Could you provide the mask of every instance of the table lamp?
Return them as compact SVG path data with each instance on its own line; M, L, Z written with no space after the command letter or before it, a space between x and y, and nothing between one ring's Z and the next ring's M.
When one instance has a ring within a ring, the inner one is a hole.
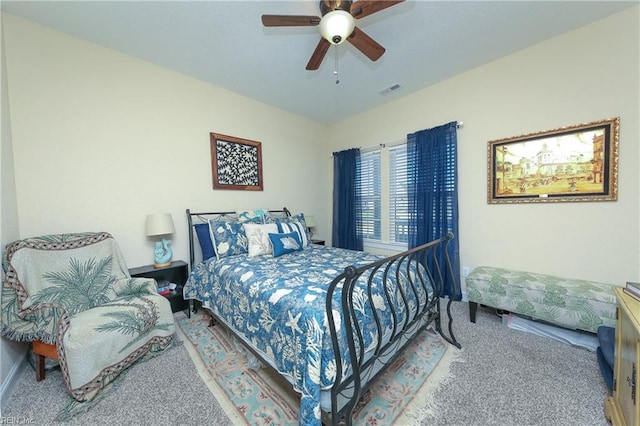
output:
M170 235L175 233L175 230L171 214L165 213L161 214L151 214L147 216L145 226L146 236L151 237ZM159 268L169 266L171 265L172 251L169 246L171 240L167 238L162 238L161 241L156 242L155 247L155 254L154 267Z
M311 215L306 215L304 216L306 225L308 228L310 236L314 235L313 234L313 232L311 230L311 228L313 228L317 226L315 216Z

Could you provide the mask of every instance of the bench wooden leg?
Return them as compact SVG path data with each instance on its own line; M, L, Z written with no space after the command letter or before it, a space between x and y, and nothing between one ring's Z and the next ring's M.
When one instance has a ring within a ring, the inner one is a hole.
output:
M469 302L469 312L470 322L475 323L476 321L476 314L478 306L479 305L475 302Z

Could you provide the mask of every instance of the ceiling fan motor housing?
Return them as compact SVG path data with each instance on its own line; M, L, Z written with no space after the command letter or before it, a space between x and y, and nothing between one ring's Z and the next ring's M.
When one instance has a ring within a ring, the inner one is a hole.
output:
M322 16L323 16L330 12L334 10L341 10L350 13L352 2L351 0L344 1L336 0L335 1L329 0L320 0L320 8Z
M348 36L353 32L354 26L354 20L350 12L352 1L338 1L320 0L320 6L321 12L323 17L320 22L320 31L323 37L332 44L339 44L345 41Z

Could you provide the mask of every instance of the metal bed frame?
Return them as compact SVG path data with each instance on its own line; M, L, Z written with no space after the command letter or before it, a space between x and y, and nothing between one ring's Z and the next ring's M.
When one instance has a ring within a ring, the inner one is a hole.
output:
M445 269L450 278L453 273L447 249L450 240L455 237L449 232L446 236L417 247L359 268L350 265L330 283L326 300L326 310L333 349L336 356L336 379L331 391L331 412L322 412L322 423L336 425L351 425L354 411L376 379L422 331L433 325L435 330L449 343L461 349L452 330L451 297L446 305L448 335L443 331L441 317L441 297L445 288ZM388 307L392 291L399 291L401 299L406 303L409 291L415 297L422 293L425 297L412 310L402 323L398 322L397 313L393 311L394 325L391 335L382 340L382 325L376 311L372 310L374 318L366 319L375 322L378 337L373 354L365 354L365 343L362 325L356 314L354 303L354 290L358 281L359 287L366 283L365 292L369 306L374 306L371 289L375 276L381 276ZM204 223L209 216L233 219L235 212L192 213L188 208L186 212L188 219L191 269L194 265L194 216ZM404 269L408 278L405 292L395 283ZM342 329L346 332L347 350L339 345L338 333ZM336 308L342 312L342 325L338 327L332 313ZM353 371L347 375L341 359L349 359ZM291 215L286 207L281 210L269 212L287 216ZM254 348L247 348L265 364L269 365ZM336 306L333 300L334 293L340 293L340 305ZM212 316L212 321L223 322L214 318L214 314L208 311ZM225 327L233 334L231 327ZM395 274L395 282L390 279Z

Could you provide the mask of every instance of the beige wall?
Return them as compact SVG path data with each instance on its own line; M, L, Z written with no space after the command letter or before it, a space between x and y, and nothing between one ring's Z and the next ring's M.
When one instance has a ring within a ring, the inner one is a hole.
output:
M11 129L9 117L9 100L6 94L8 89L6 75L4 48L4 37L2 37L2 65L0 69L1 79L2 105L2 132L0 162L0 173L1 179L0 192L0 215L2 219L0 223L0 247L4 247L8 243L18 238L19 219L18 221L16 190L15 186ZM28 345L0 338L0 417L2 411L6 406L13 382L12 378L16 377ZM2 271L2 279L4 279L4 271ZM0 35L3 30L0 26Z
M279 208L286 206L294 212L313 213L323 224L328 211L323 195L331 189L323 166L325 126L154 65L43 27L5 13L6 51L21 237L50 233L104 230L113 233L131 267L153 262L153 243L144 236L144 223L147 213L171 212L177 231L173 239L174 259L188 259L188 242L185 209L204 211L244 208ZM262 142L264 191L212 191L209 136L210 131ZM329 231L321 225L317 231L319 238Z
M457 120L465 123L458 132L459 160L460 242L461 266L489 265L620 284L628 280L640 281L640 199L639 182L640 154L639 147L640 87L639 6L560 36L452 78L360 115L354 116L330 127L332 142L326 152L396 140L411 132ZM615 202L508 205L487 205L487 141L608 118L616 116L621 118L620 136L619 200Z

